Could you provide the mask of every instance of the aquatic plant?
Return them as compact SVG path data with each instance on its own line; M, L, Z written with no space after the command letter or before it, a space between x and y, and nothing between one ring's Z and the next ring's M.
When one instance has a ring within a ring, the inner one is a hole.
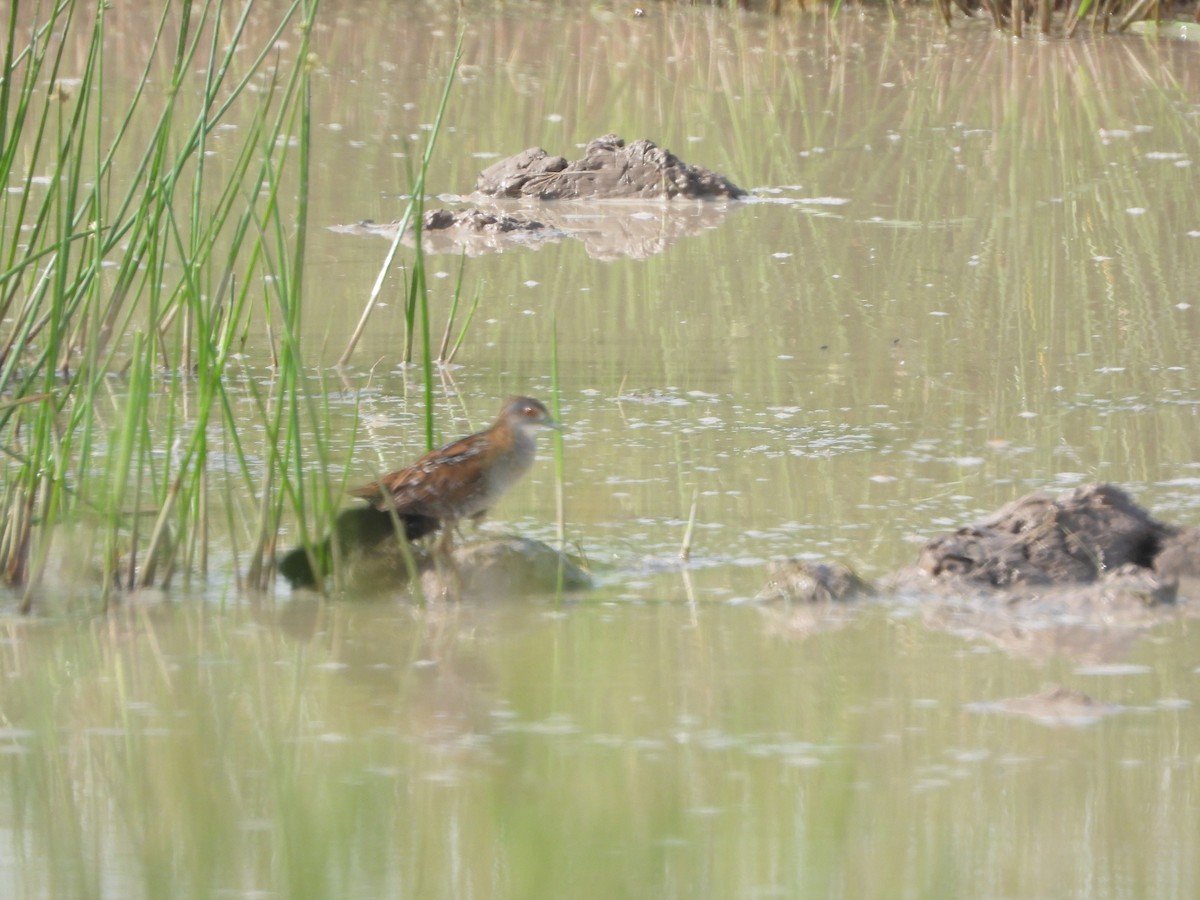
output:
M294 465L303 400L297 388L299 315L304 261L310 115L308 42L318 0L293 0L251 49L245 46L255 4L234 11L218 0L164 4L140 76L116 105L108 6L59 1L45 10L10 8L0 94L0 175L7 186L0 211L6 226L0 246L0 448L4 455L0 499L0 563L6 583L22 587L26 611L48 558L57 524L85 517L98 522L103 591L168 584L179 570L204 567L210 503L206 475L213 434L222 434L239 477L260 501L260 521L248 568L251 582L263 582L283 497L304 502L286 468ZM263 402L272 446L270 463L256 477L233 422L227 375L256 316L272 331L275 381ZM253 108L248 127L219 131L236 105ZM218 169L207 157L219 139L224 163ZM292 30L299 36L285 54L279 41ZM177 410L187 400L186 422ZM72 51L87 50L77 64Z

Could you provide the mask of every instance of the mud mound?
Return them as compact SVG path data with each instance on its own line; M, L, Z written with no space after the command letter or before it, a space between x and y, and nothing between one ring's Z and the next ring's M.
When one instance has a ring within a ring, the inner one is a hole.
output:
M621 199L677 199L737 198L746 195L744 191L719 174L681 161L676 156L645 138L628 145L618 136L610 134L590 141L583 158L570 162L562 156L551 156L540 147L530 148L494 164L481 173L476 184L476 193L495 198L524 198L542 200Z
M991 641L1013 655L1042 659L1058 656L1101 662L1122 657L1142 633L1176 614L1177 596L1200 594L1200 528L1183 528L1157 521L1114 484L1091 484L1057 496L1038 492L1018 499L977 523L926 542L915 565L900 570L879 582L878 593L905 595L921 603L924 621L932 628ZM755 599L765 605L784 599L792 610L839 607L875 592L841 564L786 560L772 565L768 583ZM808 613L802 624L811 632L829 626Z
M1009 504L984 521L930 541L919 556L918 568L935 580L951 580L995 587L1025 586L1091 582L1129 566L1139 569L1152 569L1158 554L1179 529L1155 521L1119 488L1109 484L1093 484L1056 497L1036 492Z

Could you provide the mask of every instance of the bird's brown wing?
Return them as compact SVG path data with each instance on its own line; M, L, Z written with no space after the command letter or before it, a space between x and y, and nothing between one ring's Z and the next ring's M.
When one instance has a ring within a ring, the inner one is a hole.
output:
M394 507L398 514L436 518L457 517L465 499L484 489L486 446L474 436L456 441L428 453L412 465L384 476L380 479L350 490L350 494L367 500L381 511Z

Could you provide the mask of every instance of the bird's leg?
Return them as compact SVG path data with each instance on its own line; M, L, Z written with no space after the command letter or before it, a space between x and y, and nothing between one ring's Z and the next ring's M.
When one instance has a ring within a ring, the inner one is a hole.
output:
M480 529L485 518L489 510L484 509L470 516L471 520L476 531Z
M444 557L446 561L452 560L453 542L454 536L457 530L457 520L443 520L441 531L434 544L433 552L435 557Z
M432 555L442 600L458 599L461 595L461 579L453 558L453 539L457 526L457 520L443 520L442 529L433 546Z

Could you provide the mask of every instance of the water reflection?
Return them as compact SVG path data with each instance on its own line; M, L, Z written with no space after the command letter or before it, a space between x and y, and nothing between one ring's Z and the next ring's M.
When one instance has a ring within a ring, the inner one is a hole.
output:
M484 651L487 632L503 625L508 613L489 614L486 609L471 603L437 603L421 607L380 600L366 601L357 609L332 610L327 603L314 597L301 597L279 608L275 621L284 632L322 659L316 667L352 687L356 703L366 703L377 726L389 728L397 739L435 745L478 747L495 728L496 674ZM464 640L464 627L472 637Z
M1067 621L1055 616L1018 614L1002 605L937 603L929 605L923 612L923 620L928 626L971 640L985 640L1013 657L1043 662L1055 659L1066 659L1082 663L1105 663L1128 659L1137 643L1154 629L1165 627L1169 619L1162 612L1146 614L1140 621L1105 622L1098 616L1089 616L1087 621Z
M422 248L431 254L465 254L470 257L522 249L540 250L545 244L569 240L580 241L590 259L609 262L621 258L644 259L664 252L678 241L721 226L737 204L714 201L683 203L624 201L600 202L557 201L530 206L514 201L491 201L487 207L453 208L428 212L422 233ZM394 239L403 223L399 221L381 225L369 222L331 226L330 230L338 233ZM402 240L411 247L413 240L410 228Z
M1024 697L969 704L968 709L979 712L992 712L1023 716L1041 724L1053 726L1062 725L1080 727L1094 724L1109 716L1121 711L1121 705L1098 702L1084 693L1066 688L1060 685L1051 685L1039 693Z

